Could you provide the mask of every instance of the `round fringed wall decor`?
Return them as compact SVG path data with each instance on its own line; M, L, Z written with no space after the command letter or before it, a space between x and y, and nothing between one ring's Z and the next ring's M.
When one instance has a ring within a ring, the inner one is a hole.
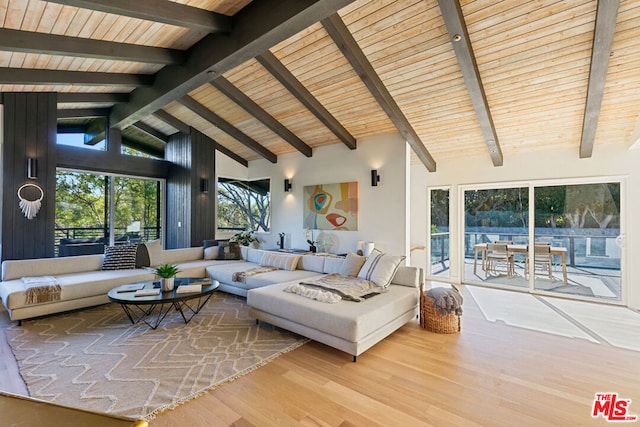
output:
M44 194L43 190L39 185L28 183L23 185L18 189L17 193L19 200L19 206L21 210L27 219L33 219L37 214L40 209ZM22 191L28 187L32 187L38 190L40 194L39 198L32 200L25 199L22 195Z

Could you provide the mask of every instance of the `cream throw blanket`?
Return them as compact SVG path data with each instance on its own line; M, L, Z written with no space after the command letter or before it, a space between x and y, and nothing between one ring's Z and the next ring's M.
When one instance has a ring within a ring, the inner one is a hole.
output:
M337 303L340 299L355 302L362 302L371 297L381 293L387 292L386 288L381 287L370 281L350 276L346 276L334 273L317 280L304 281L297 284L288 286L284 291L320 301L330 303Z
M37 277L23 277L22 280L25 285L26 295L26 304L39 304L49 302L60 301L62 289L58 283L56 278L52 276L39 276Z

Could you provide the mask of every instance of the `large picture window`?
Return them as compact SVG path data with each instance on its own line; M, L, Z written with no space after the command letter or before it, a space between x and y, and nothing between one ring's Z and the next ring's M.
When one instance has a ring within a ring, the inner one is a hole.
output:
M162 182L158 180L97 174L85 172L58 170L56 177L55 243L56 256L68 256L103 253L105 245L136 243L157 239L161 234L161 196Z
M270 179L265 179L249 181L219 177L217 185L217 223L218 231L222 233L229 232L235 232L245 230L265 232L270 231Z

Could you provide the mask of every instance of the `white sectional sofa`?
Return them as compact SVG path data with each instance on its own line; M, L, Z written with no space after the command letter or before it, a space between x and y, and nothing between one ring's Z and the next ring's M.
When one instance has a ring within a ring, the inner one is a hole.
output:
M243 247L241 260L220 260L204 259L207 252L202 247L168 250L163 250L157 245L150 245L148 249L149 265L154 266L166 263L176 264L180 269L179 277L209 277L220 282L219 290L246 297L250 314L257 319L291 331L344 351L356 357L419 314L419 289L423 279L421 268L399 266L392 277L387 291L361 302L341 301L333 305L283 291L287 286L303 281L316 280L329 274L341 272L346 261L343 257L311 255L278 255L276 259L289 261L273 271L259 271L256 275L248 274L239 281L237 274L263 269L267 253L273 259L273 252ZM10 261L2 262L2 281L0 285L0 297L12 320L19 320L107 303L107 292L112 288L128 283L154 279L154 273L147 269L101 270L104 255L84 255L71 257ZM61 300L37 304L26 304L26 292L22 277L53 275L63 289Z
M101 270L104 254L53 258L18 260L10 260L2 262L2 282L0 282L0 297L12 320L20 320L102 304L110 302L107 296L108 291L118 286L138 281L152 280L155 276L151 271L143 269ZM163 250L157 245L150 245L149 256L149 265L154 266L169 263L178 265L180 270L179 277L206 277L206 267L216 264L232 263L237 261L216 261L203 259L203 247ZM37 304L26 304L26 289L22 277L54 276L62 288L61 300Z

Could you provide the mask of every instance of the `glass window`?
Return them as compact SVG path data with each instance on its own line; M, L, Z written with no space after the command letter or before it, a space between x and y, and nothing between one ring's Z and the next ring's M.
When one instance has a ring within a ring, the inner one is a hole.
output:
M447 278L450 276L450 266L449 249L450 243L449 236L449 189L432 189L430 192L430 227L429 231L430 235L430 269L429 274L434 277Z
M234 232L243 230L260 231L266 232L270 230L270 179L265 179L248 181L219 177L217 185L217 227L219 232Z
M150 179L119 177L83 172L58 170L56 178L55 237L56 256L67 256L103 253L105 245L113 244L138 243L159 238L161 231L160 199L161 195L161 181Z

